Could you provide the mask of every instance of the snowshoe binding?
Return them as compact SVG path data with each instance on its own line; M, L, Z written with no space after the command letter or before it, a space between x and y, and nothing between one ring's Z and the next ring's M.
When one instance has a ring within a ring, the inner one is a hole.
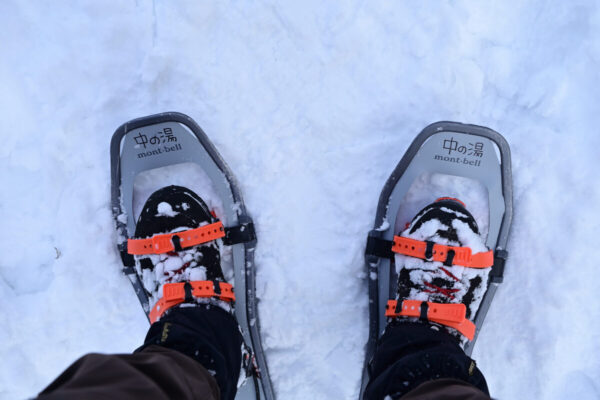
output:
M170 309L182 303L200 303L216 305L229 312L235 299L232 286L226 282L221 266L219 246L222 246L222 239L225 235L223 225L210 212L204 201L191 190L178 186L169 186L160 189L151 195L145 204L138 220L134 238L128 240L128 252L134 256L136 276L139 276L149 301L150 311L149 316L151 324L155 322ZM186 284L190 288L193 299L186 299L184 295Z
M512 216L512 188L509 146L501 135L487 128L450 122L439 122L426 127L415 139L385 185L380 197L374 229L369 233L365 255L369 275L370 315L370 329L361 389L361 399L369 379L369 365L375 352L378 340L383 333L389 320L424 323L446 330L455 337L467 355L471 354L477 336L498 286L502 282L505 261L508 255L506 247ZM469 209L460 199L468 199Z
M395 300L388 301L386 308L386 317L403 317L407 320L415 322L425 319L425 323L434 324L446 329L463 344L474 338L475 326L470 320L476 313L486 290L490 268L493 264L493 252L488 250L481 236L475 220L459 199L440 198L420 211L406 229L394 239L395 264L398 271L397 295ZM427 313L427 318L420 318L423 312ZM453 320L452 315L459 315L459 319Z
M118 246L123 264L123 270L131 282L143 308L152 324L175 307L185 306L189 303L214 305L233 313L239 325L244 343L242 375L235 400L275 399L261 343L255 287L255 270L253 256L256 240L252 220L247 213L237 184L230 170L200 127L188 117L179 113L170 112L137 119L124 124L114 133L111 143L112 208L117 228Z

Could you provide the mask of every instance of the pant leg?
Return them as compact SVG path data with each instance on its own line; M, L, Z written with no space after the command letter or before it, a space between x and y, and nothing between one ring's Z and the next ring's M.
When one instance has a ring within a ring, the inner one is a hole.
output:
M172 399L190 400L194 399L211 400L219 400L219 389L216 381L204 367L189 357L177 351L158 346L149 346L142 351L134 354L107 355L101 354L89 354L79 359L69 367L39 395L38 400L77 400L84 399L93 400L122 399L126 400L145 399L167 400Z
M425 382L401 397L401 400L490 400L490 397L474 386L459 380L444 378Z
M104 399L108 398L131 399L181 399L232 400L235 396L241 368L242 349L242 338L235 317L218 307L206 305L195 307L180 307L172 310L159 321L150 327L144 344L132 354L114 355L88 354L75 362L41 393L39 398L44 400L65 399Z
M367 400L384 399L386 395L394 399L400 398L418 386L429 381L448 378L464 382L476 388L488 397L490 395L484 377L473 360L466 355L453 336L428 324L392 321L379 341L374 357L369 366L370 380L363 397Z
M144 345L135 351L141 351L147 347L153 345L163 346L183 353L200 363L214 376L220 389L222 400L234 400L242 362L242 348L243 340L236 320L233 315L216 306L203 305L192 307L181 307L174 309L151 326L147 334Z

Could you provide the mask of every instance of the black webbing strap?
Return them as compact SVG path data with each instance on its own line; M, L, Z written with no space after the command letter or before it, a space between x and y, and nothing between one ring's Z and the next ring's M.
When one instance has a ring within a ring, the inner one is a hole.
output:
M427 261L430 261L433 257L433 250L435 243L431 241L426 241L426 248L425 257Z
M508 257L508 251L500 249L496 249L494 253L494 264L490 275L492 282L499 284L503 282L503 275L506 261Z
M192 303L194 302L193 289L191 283L188 281L187 280L184 284L184 289L185 297L184 302L188 303Z
M419 320L423 322L427 322L429 320L428 317L429 304L425 301L424 300L421 304L420 311L420 315Z
M368 236L366 248L365 253L368 255L373 255L379 257L392 259L394 255L392 248L394 242L377 237L372 236Z
M222 292L221 291L220 283L217 281L213 281L213 289L215 293L215 295L220 296Z
M173 242L174 250L175 252L179 252L183 250L181 244L181 242L179 236L175 235L171 238L172 244Z
M250 223L243 223L243 224L231 227L225 227L225 236L223 239L223 243L226 245L231 245L250 242L256 239L256 235L253 223L249 222Z
M453 250L448 250L447 257L445 261L444 260L444 265L450 267L453 265L453 261L456 254L457 253Z

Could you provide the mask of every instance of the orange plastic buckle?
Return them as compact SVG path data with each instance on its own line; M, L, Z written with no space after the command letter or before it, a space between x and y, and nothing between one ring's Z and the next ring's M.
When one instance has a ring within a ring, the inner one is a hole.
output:
M427 320L438 323L455 329L470 340L473 340L476 328L475 324L466 318L466 306L463 304L447 304L427 302ZM401 308L398 313L397 308L398 304L397 300L389 300L386 307L385 317L400 317L398 316L421 318L421 307L424 302L417 300L404 300L401 304Z
M490 251L472 254L471 249L467 247L461 247L449 246L437 244L433 244L432 253L432 257L429 259L426 258L427 242L399 236L394 236L392 251L396 253L427 260L445 262L450 251L454 251L454 257L452 260L452 265L457 265L472 268L487 268L492 266L494 261L493 251Z
M235 296L232 284L224 282L208 281L190 281L192 282L168 283L163 285L163 297L159 299L150 312L149 317L151 323L155 322L169 309L174 306L182 303L186 300L185 285L188 284L191 286L191 295L195 298L216 298L230 303L235 301Z
M173 241L173 237L178 237L181 247L190 247L224 237L225 233L223 225L221 221L217 222L197 228L179 232L164 234L158 234L146 239L128 239L127 246L128 253L134 255L161 254L176 250Z

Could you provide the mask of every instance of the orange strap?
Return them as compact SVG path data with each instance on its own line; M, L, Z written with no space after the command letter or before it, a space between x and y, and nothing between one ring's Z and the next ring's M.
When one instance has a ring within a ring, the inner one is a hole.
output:
M150 322L153 323L159 319L167 310L174 306L193 299L194 298L216 298L228 302L235 302L235 296L232 285L224 282L208 281L190 281L192 282L169 283L163 285L163 296L154 306L149 314Z
M475 324L466 318L466 306L463 304L446 304L418 301L420 300L404 300L401 304L401 309L399 313L397 308L398 304L397 300L387 300L385 317L396 317L400 316L422 318L450 327L455 329L470 340L473 340L476 328Z
M221 238L225 236L224 228L221 220L217 222L194 229L172 233L155 235L149 238L143 239L128 239L127 246L128 253L133 255L156 254L161 254L175 250L175 246L172 238L177 237L182 248L189 247L204 243Z
M493 251L490 251L472 254L470 248L466 247L459 247L442 245L431 242L427 242L399 236L394 236L392 251L396 253L423 259L444 262L448 260L450 251L455 253L451 261L451 265L457 265L472 268L487 268L492 266L494 262L494 258ZM430 248L430 257L427 257L427 251L428 245Z

